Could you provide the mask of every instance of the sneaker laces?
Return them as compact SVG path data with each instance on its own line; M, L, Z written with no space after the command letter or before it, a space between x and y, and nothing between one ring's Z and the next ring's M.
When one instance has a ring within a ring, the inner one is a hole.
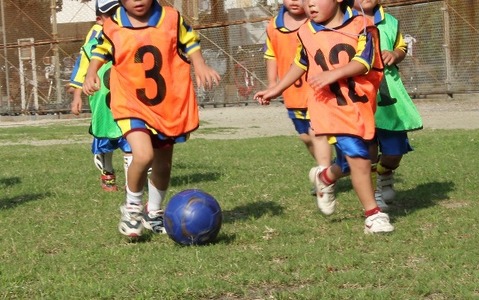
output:
M123 216L130 220L139 220L141 217L142 206L140 205L131 204L128 204L121 206L121 211Z
M150 229L156 233L164 233L164 221L163 217L164 215L164 211L162 210L157 210L153 211L145 212L145 216L146 215L143 219L143 221L147 223L146 227Z

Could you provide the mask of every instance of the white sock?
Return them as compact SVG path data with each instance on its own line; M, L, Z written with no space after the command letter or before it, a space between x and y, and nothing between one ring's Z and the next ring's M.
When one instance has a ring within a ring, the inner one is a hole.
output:
M165 190L160 190L155 187L152 183L151 180L148 180L148 211L156 211L161 209L161 204L166 195L167 191Z
M142 189L140 192L131 192L128 186L126 186L126 203L129 204L138 205L142 205L142 201L143 191Z
M114 173L112 158L113 156L113 152L110 152L102 154L103 164L103 171L106 172L110 173Z

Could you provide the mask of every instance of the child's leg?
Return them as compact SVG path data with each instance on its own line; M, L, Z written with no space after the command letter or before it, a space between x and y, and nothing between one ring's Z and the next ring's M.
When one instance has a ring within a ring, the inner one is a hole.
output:
M128 169L128 184L127 186L128 190L135 193L142 192L144 186L146 182L147 175L147 171L153 161L154 151L152 145L151 138L149 134L145 132L141 131L133 131L127 135L127 139L130 146L132 150L132 160L130 165Z
M394 230L394 228L390 223L389 216L386 214L381 212L381 209L377 206L374 194L371 178L371 160L359 157L352 157L346 156L350 169L351 180L355 191L360 201L364 208L366 218L364 232L368 234L377 233L390 232Z
M364 208L366 212L367 211L377 208L377 205L375 200L374 195L373 187L371 179L371 161L367 159L359 157L352 157L346 156L346 158L350 167L350 174L353 187L358 196L358 197Z
M142 235L143 226L142 219L143 205L142 207L143 188L146 182L147 176L147 171L153 160L153 149L151 139L148 133L141 131L134 131L129 133L126 137L132 151L132 159L127 171L126 203L120 207L121 217L118 228L121 234L130 237L138 237Z
M163 218L163 210L161 210L161 204L165 199L170 180L172 163L173 145L165 145L158 149L154 149L154 156L151 175L148 181L148 201L147 210L144 214L142 220L144 227L156 233L165 233Z
M128 186L128 175L127 177L129 167L132 161L132 156L131 152L126 153L125 151L123 158L124 166L125 185L125 187Z
M108 173L112 174L114 173L113 162L113 152L109 152L101 154L102 156L103 173Z
M330 165L331 165L332 155L332 147L329 143L328 141L328 137L323 135L321 136L316 136L314 135L314 131L311 130L310 132L312 136L312 142L314 146L314 157L318 165L318 166L322 166L326 167Z
M169 186L172 166L172 161L173 151L174 145L169 146L154 150L154 157L151 176L148 184L149 188L149 193L148 210L151 211L156 210L160 210L162 202L165 198L166 192Z
M113 152L107 152L109 153L104 153L100 154L101 159L103 168L100 176L102 189L109 192L112 191L117 191L118 187L116 183L116 177L115 172L113 168Z
M95 165L99 168L101 172L100 177L101 185L102 189L109 192L112 191L117 191L118 189L116 182L115 172L113 166L113 151L116 149L115 144L112 140L105 138L94 138L92 144L92 151L95 155L94 154L94 159Z
M307 117L308 113L306 109L288 109L288 114L295 128L295 129L299 136L299 138L303 143L313 158L315 157L314 144L313 142L314 134L311 133L310 126L310 121Z
M301 141L302 141L313 158L315 154L313 140L312 142L312 138L309 134L305 133L301 133L303 134L299 134L299 137Z
M395 197L396 192L394 190L394 172L399 166L403 156L404 155L413 150L409 143L407 132L395 132L384 130L377 130L377 134L380 147L381 156L377 165L377 189L381 194L384 201L388 203L392 201Z
M377 184L378 180L378 170L379 152L377 139L374 140L369 143L369 154L371 158L371 178L374 192L374 196L377 204L383 212L384 211L388 211L389 207L383 198L382 191L378 188Z
M391 172L399 167L400 163L402 159L403 155L387 155L385 154L380 156L380 164L383 170L383 173Z

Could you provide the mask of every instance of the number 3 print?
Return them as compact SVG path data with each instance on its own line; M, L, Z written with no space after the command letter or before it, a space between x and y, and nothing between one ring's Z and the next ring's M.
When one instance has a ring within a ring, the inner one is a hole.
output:
M160 72L162 65L162 58L161 53L158 48L151 45L146 45L148 46L143 46L138 49L135 55L135 63L144 63L144 58L146 54L150 53L153 57L154 63L151 69L145 70L145 75L146 79L151 78L148 82L154 82L156 89L156 95L150 99L146 94L146 88L140 88L136 90L137 97L145 104L149 106L153 106L159 104L164 100L166 93L166 86L164 78L161 76ZM148 86L153 86L149 84Z

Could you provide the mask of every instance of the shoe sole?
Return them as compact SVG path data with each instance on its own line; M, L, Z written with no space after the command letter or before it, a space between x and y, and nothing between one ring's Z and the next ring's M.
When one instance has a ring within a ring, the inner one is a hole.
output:
M120 227L119 226L119 230L120 234L121 234L127 237L132 238L137 238L142 236L142 231L141 233L142 229L139 233L135 232L131 232L129 233L125 231Z
M379 234L390 233L394 231L395 229L391 224L391 228L388 228L384 230L378 231L373 231L370 229L366 227L364 229L364 233L369 235L370 234Z
M102 189L107 192L115 192L119 190L118 187L108 187L102 186Z

